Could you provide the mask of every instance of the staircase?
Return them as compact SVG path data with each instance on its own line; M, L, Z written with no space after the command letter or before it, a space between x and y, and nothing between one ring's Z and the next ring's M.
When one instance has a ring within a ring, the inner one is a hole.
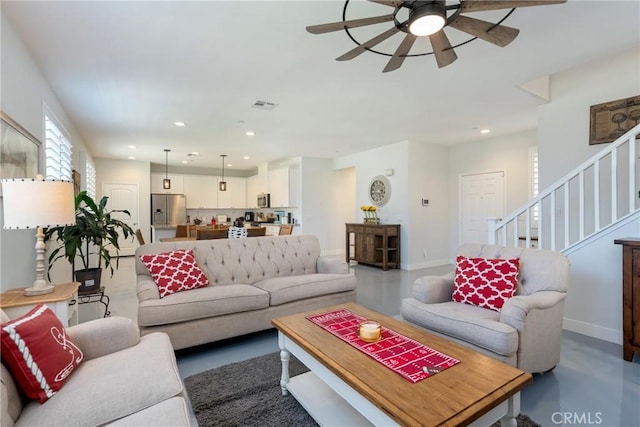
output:
M575 245L622 222L640 220L640 174L638 158L640 154L639 141L640 125L637 125L597 154L570 172L506 218L490 218L488 243L509 246L535 247L566 252Z

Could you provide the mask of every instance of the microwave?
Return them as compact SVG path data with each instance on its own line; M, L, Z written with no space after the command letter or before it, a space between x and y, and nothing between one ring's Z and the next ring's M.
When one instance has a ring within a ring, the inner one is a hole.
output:
M270 194L268 193L264 194L263 192L263 194L259 194L257 197L257 206L260 208L269 208L270 206Z

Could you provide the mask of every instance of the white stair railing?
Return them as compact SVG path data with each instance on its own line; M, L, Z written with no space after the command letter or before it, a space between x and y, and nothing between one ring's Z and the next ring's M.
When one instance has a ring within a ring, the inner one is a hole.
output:
M535 247L554 250L563 250L617 222L632 214L640 208L640 175L638 157L640 153L638 140L640 132L640 125L637 125L622 136L559 180L526 204L504 219L489 218L489 243L513 246Z

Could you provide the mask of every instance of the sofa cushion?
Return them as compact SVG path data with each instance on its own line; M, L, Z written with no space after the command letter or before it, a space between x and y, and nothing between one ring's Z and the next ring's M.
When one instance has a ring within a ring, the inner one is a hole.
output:
M9 427L13 425L19 417L23 407L23 395L19 390L9 371L4 364L0 364L0 381L1 385L0 392L0 424L4 427Z
M293 301L352 290L356 289L356 281L355 276L340 274L303 274L305 275L290 276L268 279L254 283L254 286L269 292L271 306L278 305Z
M73 372L82 361L84 357L82 352L71 340L67 335L62 324L53 311L47 306L39 304L24 315L1 324L1 349L2 359L21 389L29 398L37 400L41 403L46 401L59 391Z
M513 296L517 287L519 263L519 259L500 259L470 258L460 255L456 259L454 286L452 297L453 301L470 304L489 309L500 311L505 301Z
M499 321L501 314L495 311L467 304L463 304L451 301L437 304L424 304L413 298L407 298L402 301L402 317L408 321L417 324L426 329L431 330L460 339L504 356L512 356L517 352L519 335L516 329Z
M235 285L211 286L186 292L177 293L158 300L151 299L141 302L138 307L138 325L143 326L163 325L183 322L198 319L246 311L268 308L269 304L269 293L250 285L242 284Z
M141 260L148 269L155 282L158 287L160 298L178 292L200 288L208 285L208 279L196 263L192 250L179 250L155 254L142 255Z
M150 427L185 426L191 425L190 411L187 403L183 397L177 396L161 402L148 408L108 424L108 426L135 427Z
M77 370L64 387L43 405L31 402L25 406L19 419L19 425L30 426L52 426L52 420L64 420L63 424L79 426L100 425L117 420L180 394L183 388L171 344L166 334L154 333L142 337L138 345L88 361L79 366Z

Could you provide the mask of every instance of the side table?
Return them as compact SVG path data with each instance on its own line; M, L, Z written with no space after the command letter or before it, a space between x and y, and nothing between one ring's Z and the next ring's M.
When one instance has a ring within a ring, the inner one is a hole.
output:
M75 301L77 297L77 291L80 283L76 282L70 282L72 283L56 284L53 292L43 295L29 296L25 296L23 292L25 288L17 288L8 290L0 295L0 307L12 318L18 317L26 313L38 304L43 304L49 306L60 320L64 327L75 325L78 323L78 313Z
M109 296L105 294L105 287L101 286L98 290L88 292L78 293L77 298L78 304L84 304L98 302L104 305L105 310L104 315L105 318L110 316L109 306L110 300Z

